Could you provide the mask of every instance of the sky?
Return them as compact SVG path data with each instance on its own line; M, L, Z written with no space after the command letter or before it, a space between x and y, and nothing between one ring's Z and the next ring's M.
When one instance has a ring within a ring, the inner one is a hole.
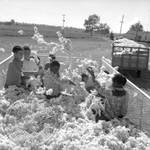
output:
M17 22L35 23L51 25L62 26L62 22L63 14L65 14L65 26L70 27L84 28L83 24L85 19L87 19L89 15L96 14L100 17L100 22L107 23L110 27L112 32L119 33L120 31L120 27L123 14L124 16L124 20L122 28L122 34L128 31L131 25L136 23L136 22L140 21L146 31L150 31L150 0L0 0L0 21L8 21L13 19Z

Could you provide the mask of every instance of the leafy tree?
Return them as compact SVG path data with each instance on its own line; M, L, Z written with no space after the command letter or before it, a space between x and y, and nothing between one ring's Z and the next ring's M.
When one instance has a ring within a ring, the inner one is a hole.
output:
M86 32L90 32L92 37L94 29L96 29L99 24L100 18L98 15L94 14L92 15L91 15L88 17L89 18L84 21L84 25L86 29Z
M135 34L135 39L136 41L140 41L141 40L141 36L138 35L138 32L143 31L144 31L143 26L140 22L138 22L132 25L131 26L129 30L130 31L135 31L136 35Z
M97 25L97 32L104 34L109 34L110 32L110 27L105 23L100 23L98 27Z
M15 24L15 20L13 19L12 18L10 22L12 23L10 24Z
M132 25L131 26L129 30L130 31L134 31L139 32L140 31L144 31L143 26L140 22L138 22Z

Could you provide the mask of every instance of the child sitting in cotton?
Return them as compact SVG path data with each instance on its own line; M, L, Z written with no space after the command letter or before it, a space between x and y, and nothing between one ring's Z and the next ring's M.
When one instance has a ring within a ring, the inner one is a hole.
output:
M45 70L51 69L50 68L50 63L56 60L56 58L54 54L49 54L49 58L48 56L49 60L49 62L45 64L44 69Z
M50 69L48 73L47 71L43 77L44 88L45 86L46 90L51 89L53 90L53 93L52 94L47 96L48 99L55 97L58 97L60 94L62 90L62 86L61 85L59 71L60 67L60 63L58 61L54 61L50 63Z
M39 60L37 63L34 57L29 55L31 55L31 49L27 46L25 46L23 47L24 51L24 58L23 65L23 69L22 69L25 76L28 76L37 75L39 70Z
M22 81L22 76L23 76L22 72L23 62L21 61L23 57L23 51L22 47L18 46L14 46L12 51L14 55L14 59L13 60L9 65L7 73L6 78L5 86L3 87L8 88L10 86L14 85L18 87L21 87Z
M112 86L108 87L99 87L99 92L105 96L104 105L104 110L102 110L101 115L96 117L99 118L99 120L105 120L107 121L115 118L120 119L124 117L127 113L128 105L129 96L128 92L124 89L124 87L127 81L125 77L123 75L119 74L114 74L114 76L110 77L111 78L107 81L111 83L107 84Z
M84 82L85 89L90 93L92 89L93 91L95 87L93 80L87 75L88 74L83 73L82 73L81 77L81 81Z

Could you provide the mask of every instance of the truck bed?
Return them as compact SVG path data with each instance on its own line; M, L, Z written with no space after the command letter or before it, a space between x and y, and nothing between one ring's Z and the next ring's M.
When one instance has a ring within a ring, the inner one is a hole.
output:
M126 88L127 92L128 90L129 95L128 112L126 117L130 119L133 122L137 124L140 129L146 130L149 134L150 136L150 95L149 97L148 92L146 92L140 88L131 81L130 81L128 77ZM107 70L107 71L111 73L114 72L118 73L118 71L117 71L112 67L111 62L110 60L103 57L102 60L102 64ZM149 80L149 71L142 74L147 76L147 80ZM133 80L133 77L132 80L137 84L137 83L136 79ZM138 84L143 82L142 80L140 81L139 79L140 82ZM146 80L145 82L147 82ZM149 84L148 82L147 84ZM130 78L131 80L131 77Z
M130 119L133 123L137 125L138 128L145 131L150 135L150 96L144 91L138 87L132 82L129 80L127 81L126 90L128 91L129 95L128 112L126 117ZM107 71L111 73L113 72L117 72L111 65L111 61L103 57L102 60L102 65L106 67ZM13 56L12 55L0 63L0 69L1 73L3 69L5 72L7 68L9 63L12 59ZM0 86L2 90L4 83L4 79L1 75L0 78ZM149 72L145 72L146 78L148 80L150 79ZM43 62L46 61L45 56L40 57L42 58ZM64 58L60 58L60 62L62 60L64 60Z

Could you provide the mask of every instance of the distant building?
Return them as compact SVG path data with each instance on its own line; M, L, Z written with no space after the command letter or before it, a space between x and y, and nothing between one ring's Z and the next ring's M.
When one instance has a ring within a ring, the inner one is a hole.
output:
M138 31L140 32L132 31L128 31L125 35L124 33L124 37L128 38L129 39L139 41L146 42L150 42L150 32L146 32Z

